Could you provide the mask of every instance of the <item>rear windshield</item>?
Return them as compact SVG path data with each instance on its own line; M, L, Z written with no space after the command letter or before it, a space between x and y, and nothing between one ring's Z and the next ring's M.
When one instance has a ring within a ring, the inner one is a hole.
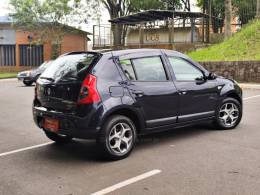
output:
M48 67L43 73L40 78L45 79L52 80L56 82L60 80L67 80L80 79L82 74L86 73L87 69L94 63L96 62L100 55L96 54L85 53L83 54L76 54L64 56L58 58L51 63L51 66L48 66Z
M51 61L47 61L45 62L39 66L39 69L45 69L53 62Z

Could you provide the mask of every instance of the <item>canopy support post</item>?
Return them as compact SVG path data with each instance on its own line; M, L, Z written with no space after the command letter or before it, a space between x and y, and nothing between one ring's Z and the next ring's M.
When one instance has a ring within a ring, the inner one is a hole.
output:
M191 18L191 43L195 42L194 41L195 27L194 22L194 18Z
M171 22L171 25L169 29L169 41L171 49L174 49L174 12L171 19L170 18Z
M144 43L144 33L143 24L140 24L139 29L139 48L142 48L142 46Z

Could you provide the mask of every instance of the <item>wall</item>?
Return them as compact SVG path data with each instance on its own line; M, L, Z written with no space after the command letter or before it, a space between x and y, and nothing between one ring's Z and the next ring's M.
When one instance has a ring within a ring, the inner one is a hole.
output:
M61 54L73 51L86 51L88 50L87 45L87 41L86 36L79 34L68 34L64 36L61 47Z
M201 66L202 65L210 71L218 74L227 78L232 78L238 81L243 82L255 82L260 83L260 61L235 61L233 62L200 62Z
M85 34L66 34L63 39L61 46L61 54L62 54L73 51L87 51L88 47L87 46L87 38ZM16 66L0 66L0 72L13 72L25 70L34 68L36 67L24 66L20 66L19 47L20 44L29 44L28 39L28 35L32 36L33 38L34 34L34 33L18 30L17 29L14 38L15 38L14 45L16 42ZM48 43L43 44L44 50L44 61L52 59L51 58L51 53L52 49L51 42L46 42Z
M144 44L152 44L165 43L169 43L169 29L167 28L154 28L150 29L144 29ZM182 27L178 28L174 28L174 41L178 43L182 43L191 42L191 29L190 27L180 28ZM130 29L127 35L126 41L126 45L137 44L139 44L139 29ZM199 41L199 37L198 30L199 29L195 28L194 37L194 42L195 42Z
M0 29L0 45L4 44L9 45L14 45L15 43L15 39L16 33L14 29Z

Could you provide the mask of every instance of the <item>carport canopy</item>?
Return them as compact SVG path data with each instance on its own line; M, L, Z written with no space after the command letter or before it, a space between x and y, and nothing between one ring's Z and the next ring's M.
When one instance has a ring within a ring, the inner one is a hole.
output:
M164 10L147 10L149 11L145 11L130 15L117 18L108 21L115 24L130 25L140 24L153 21L160 20L164 20L169 18L173 19L174 18L194 18L192 19L201 18L209 18L209 15L199 12L188 12L182 11Z

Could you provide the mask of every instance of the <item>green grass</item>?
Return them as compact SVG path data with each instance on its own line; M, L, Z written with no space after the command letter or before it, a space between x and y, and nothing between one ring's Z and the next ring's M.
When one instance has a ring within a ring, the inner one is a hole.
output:
M188 53L191 58L197 61L239 61L256 60L260 60L260 20L255 20L244 26L243 26L242 30L234 35L230 38L223 42L212 46L207 48L202 49Z
M0 79L11 78L15 78L17 75L17 73L0 73Z

